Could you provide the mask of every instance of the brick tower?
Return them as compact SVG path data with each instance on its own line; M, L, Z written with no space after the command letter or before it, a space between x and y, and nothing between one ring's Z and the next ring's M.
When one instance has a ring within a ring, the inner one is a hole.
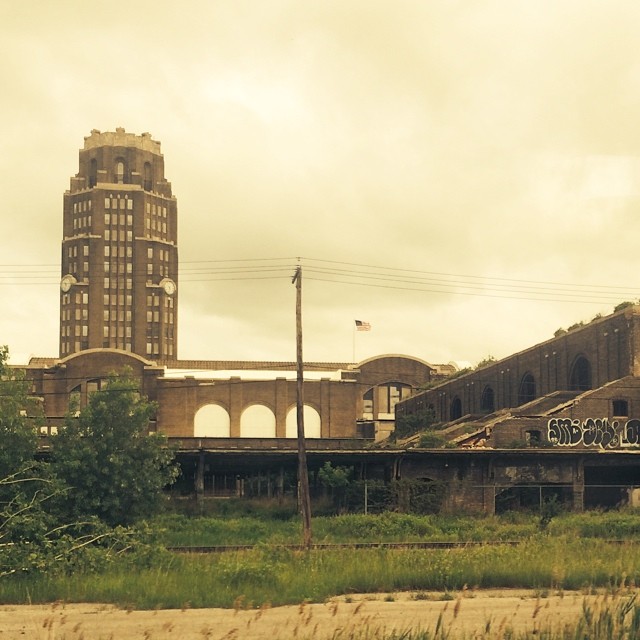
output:
M79 172L70 181L70 188L64 195L61 290L60 297L60 358L91 348L114 348L129 351L153 360L172 360L177 358L178 266L177 237L177 202L164 175L164 159L160 151L160 143L151 139L151 134L134 135L119 127L115 132L91 131L79 153Z

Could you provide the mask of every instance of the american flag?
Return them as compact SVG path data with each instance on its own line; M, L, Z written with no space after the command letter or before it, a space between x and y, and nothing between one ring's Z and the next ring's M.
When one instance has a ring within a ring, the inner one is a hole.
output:
M357 332L358 331L370 331L371 329L371 324L368 322L363 321L359 320L355 320L355 324Z

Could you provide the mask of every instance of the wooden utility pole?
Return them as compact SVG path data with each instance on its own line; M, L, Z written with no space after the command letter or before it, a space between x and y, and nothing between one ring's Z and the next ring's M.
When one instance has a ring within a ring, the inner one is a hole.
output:
M298 455L298 491L303 523L304 548L309 549L312 543L310 496L306 452L304 425L303 369L302 342L302 269L298 265L292 281L296 286L296 349L297 371L297 433Z

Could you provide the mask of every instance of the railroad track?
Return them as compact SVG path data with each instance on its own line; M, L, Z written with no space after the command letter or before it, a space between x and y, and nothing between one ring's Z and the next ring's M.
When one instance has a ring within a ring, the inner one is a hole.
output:
M516 546L527 540L508 540L506 541L442 541L420 542L377 542L329 543L311 544L311 550L368 549L439 549L464 548L486 546ZM173 546L167 547L168 550L177 553L185 553L202 554L232 552L253 550L261 546L265 546L276 549L296 551L305 549L304 545L296 544L272 544L256 545L223 545L201 546ZM630 544L636 542L635 540L618 539L598 539L609 544Z
M468 541L464 542L456 541L447 541L445 542L393 542L367 543L363 542L347 543L320 543L311 545L312 550L362 549L373 549L377 548L392 549L439 549L503 545L514 546L523 541L492 541L486 542ZM204 554L252 550L260 545L214 545L212 546L176 546L168 547L169 551L180 553L200 553ZM273 544L268 547L296 551L305 549L304 545L296 544Z

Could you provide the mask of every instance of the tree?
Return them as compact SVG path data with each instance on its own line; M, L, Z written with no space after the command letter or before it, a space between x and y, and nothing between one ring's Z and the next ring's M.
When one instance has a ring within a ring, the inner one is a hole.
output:
M58 528L58 524L47 509L52 499L61 493L63 487L49 474L48 464L36 461L38 438L37 430L42 421L42 406L38 399L30 395L30 384L23 369L8 366L9 352L8 346L0 346L0 577L29 569L41 560L38 549L51 544L49 532Z
M52 439L53 451L52 465L55 473L71 488L62 501L61 508L76 518L82 515L96 516L111 526L131 523L157 512L161 501L163 488L174 481L178 472L173 453L168 447L165 436L148 432L149 421L155 410L155 406L139 395L137 383L129 371L120 376L114 375L103 389L90 395L86 408L82 409L77 417L69 415L59 433Z
M40 422L42 412L41 407L36 399L29 396L29 383L26 379L23 370L9 367L8 363L9 355L9 350L7 346L0 346L0 479L13 474L32 464L37 447L37 428Z
M37 429L42 419L42 407L38 400L29 395L30 386L23 370L8 366L9 352L8 346L0 346L0 544L14 541L11 535L7 533L11 525L24 520L24 514L32 511L31 506L38 504L57 490L51 488L51 481L43 464L36 462L35 456L37 449Z
M624 309L634 306L635 303L632 301L623 301L615 306L614 309L614 313L615 313Z
M476 371L477 370L484 368L493 364L497 361L495 357L491 355L489 355L477 363L476 367Z

